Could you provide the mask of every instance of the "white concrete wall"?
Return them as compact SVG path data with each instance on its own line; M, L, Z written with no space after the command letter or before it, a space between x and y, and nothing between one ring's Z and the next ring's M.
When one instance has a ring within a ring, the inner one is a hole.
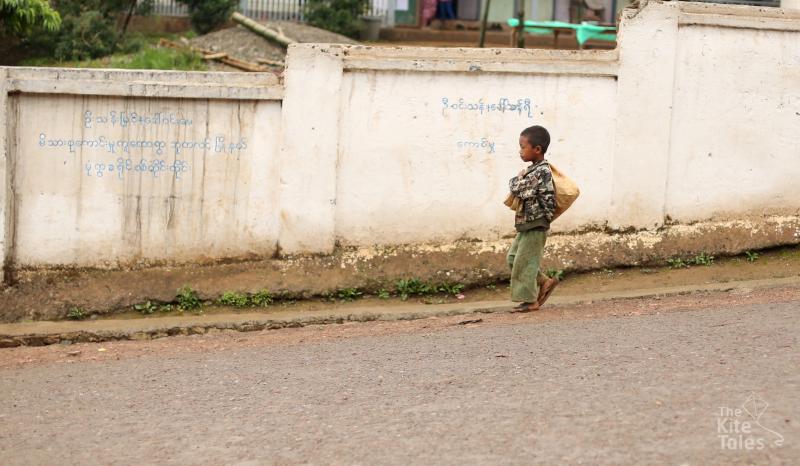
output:
M91 266L268 256L278 249L286 253L331 253L336 245L450 244L459 239L495 240L513 233L513 214L503 205L508 179L524 166L518 159L518 133L527 126L541 123L554 136L548 157L578 182L584 192L573 208L553 225L555 232L613 229L658 231L669 219L687 222L749 218L767 212L797 217L800 207L800 11L671 2L625 12L616 51L388 48L301 44L290 47L284 84L271 75L15 69L0 69L0 104L10 110L0 116L10 138L0 133L0 252L14 266L80 265ZM51 146L51 142L100 139L165 141L164 153L135 149L123 155L91 147ZM142 114L169 113L193 120L191 125L114 125L96 118L122 112ZM207 141L211 147L173 153L172 141ZM246 141L246 146L216 151L217 136L228 142ZM135 170L141 161L159 172ZM94 119L90 128L84 121L88 110ZM183 171L171 173L177 159Z
M15 104L17 129L15 185L16 189L15 262L30 265L57 263L87 265L105 262L129 262L133 260L190 260L200 257L214 258L273 253L278 231L277 156L281 105L273 103L192 100L23 95ZM122 126L125 116L138 120L161 114L185 120L189 124L132 123Z
M9 158L12 166L13 210L13 245L7 256L15 265L26 266L65 264L81 266L106 266L270 255L275 251L279 229L278 153L280 140L281 110L280 100L204 98L209 90L202 81L196 81L198 98L173 99L146 95L123 96L23 93L11 97L10 134L14 135ZM86 81L86 92L91 92L92 82Z
M781 0L780 5L782 9L789 9L800 10L800 0Z
M588 181L582 184L586 198L557 225L562 231L588 223L603 223L607 217L611 191L612 151L594 151L601 147L613 147L616 82L612 77L559 75L432 73L421 75L355 71L346 73L342 90L341 133L337 179L336 237L345 244L432 242L451 241L458 238L497 238L508 233L510 211L499 203L507 195L507 181L524 166L518 155L520 130L535 124L551 128L553 140L547 157L571 175ZM499 111L490 107L502 102L519 108Z
M734 28L718 28L702 25L687 25L679 28L675 85L666 205L666 213L676 221L686 222L724 216L735 217L746 212L760 212L778 209L800 211L800 76L800 30L793 33Z

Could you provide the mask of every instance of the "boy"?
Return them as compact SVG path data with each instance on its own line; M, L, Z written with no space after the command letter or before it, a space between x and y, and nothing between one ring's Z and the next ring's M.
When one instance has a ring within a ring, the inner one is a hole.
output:
M530 166L520 171L518 175L510 179L509 184L511 193L522 201L523 207L515 214L515 225L517 234L507 255L507 259L511 272L511 301L522 303L513 309L518 312L527 312L537 310L545 301L558 283L557 279L544 276L539 269L548 230L555 211L555 194L551 170L544 156L549 146L550 136L547 130L540 126L532 126L522 131L519 140L520 149L519 156L525 162L531 162Z

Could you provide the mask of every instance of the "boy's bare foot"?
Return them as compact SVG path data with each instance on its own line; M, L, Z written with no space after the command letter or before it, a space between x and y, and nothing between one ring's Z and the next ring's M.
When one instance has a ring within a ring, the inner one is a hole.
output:
M511 312L518 312L520 313L525 312L529 312L534 311L539 309L539 304L537 303L521 303L513 308Z
M555 278L549 278L541 285L539 293L537 303L540 306L544 305L544 304L558 284L559 284L559 280Z

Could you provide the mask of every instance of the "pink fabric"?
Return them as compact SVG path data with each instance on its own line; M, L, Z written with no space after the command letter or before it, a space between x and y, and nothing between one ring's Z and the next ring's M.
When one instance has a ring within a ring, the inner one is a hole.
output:
M422 26L426 26L429 25L430 21L435 17L437 8L437 0L422 0L422 10L421 12Z

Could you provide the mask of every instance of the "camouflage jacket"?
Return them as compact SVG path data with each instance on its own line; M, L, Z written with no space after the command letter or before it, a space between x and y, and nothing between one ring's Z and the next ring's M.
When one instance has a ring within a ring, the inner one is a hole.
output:
M548 229L556 208L554 184L550 167L545 159L528 167L522 175L511 178L509 182L509 186L511 193L523 201L523 208L515 215L515 227L517 231L524 231L534 229Z

